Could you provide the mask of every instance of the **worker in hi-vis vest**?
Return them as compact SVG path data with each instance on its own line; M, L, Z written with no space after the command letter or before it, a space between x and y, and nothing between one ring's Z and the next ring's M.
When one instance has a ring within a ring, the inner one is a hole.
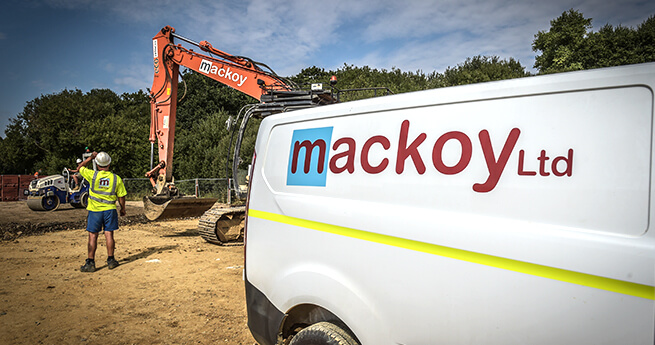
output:
M120 264L114 257L115 242L114 237L114 231L118 229L118 215L116 201L120 204L120 216L126 216L125 196L127 193L122 180L119 176L109 171L111 157L105 152L94 152L78 165L77 169L83 178L90 183L87 208L88 212L87 222L88 240L88 256L85 263L81 268L81 272L95 272L95 254L97 247L97 241L100 231L104 230L107 249L107 265L109 269L114 269ZM94 170L84 167L93 160L98 170Z

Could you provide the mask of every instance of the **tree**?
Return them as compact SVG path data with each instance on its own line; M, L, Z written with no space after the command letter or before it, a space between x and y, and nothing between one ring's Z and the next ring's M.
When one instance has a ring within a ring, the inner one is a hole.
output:
M551 27L548 32L540 31L536 34L532 46L533 52L541 51L541 55L536 56L534 67L538 69L541 73L550 73L583 69L583 65L581 61L582 56L582 52L586 43L585 39L589 30L592 26L592 20L584 17L579 11L571 9L569 11L563 12L561 16L551 21Z
M327 82L332 75L330 71L326 71L322 68L311 66L313 67L306 68L296 75L291 77L290 80L301 86L306 85L313 83L323 82Z
M142 166L141 170L145 170L149 148L147 144L149 120L149 98L145 93L141 92L119 96L109 89L94 89L85 94L78 90L64 90L55 94L43 95L27 103L23 111L14 119L10 119L10 123L5 132L6 138L0 142L0 167L5 174L30 173L37 170L42 170L44 174L58 174L65 167L74 167L76 158L80 158L86 146L93 150L109 152L113 159L115 171L125 176L138 170L137 165Z
M520 63L512 58L508 60L502 60L497 56L477 56L472 58L467 58L465 62L454 68L449 67L440 78L443 80L439 83L443 86L452 86L477 83L524 77L531 75Z
M46 174L52 174L59 173L63 167L70 165L70 159L76 156L75 152L81 153L85 145L80 142L80 131L91 119L92 108L98 113L105 113L110 110L112 101L104 102L89 102L80 90L64 90L58 94L44 95L27 103L22 113L15 119L10 120L10 125L5 132L8 138L13 138L6 144L8 152L19 147L21 156L15 157L10 154L6 161L10 167L10 171L19 172L24 169L36 170L40 169Z
M351 89L377 87L387 87L394 93L401 93L428 89L428 80L425 75L421 71L413 72L403 72L395 67L390 71L383 69L380 70L366 66L360 67L344 64L344 66L332 74L336 75L338 79L338 87L341 89ZM363 94L355 99L371 97L373 95Z
M212 177L217 178L232 177L231 163L236 137L226 126L226 122L230 115L227 111L221 109L200 120L193 123L189 129L183 129L178 133L175 145L174 174L178 179L187 179L199 177ZM254 148L254 143L259 122L258 120L250 120L249 124L245 133L242 145L241 154L242 161L241 168L245 169L250 162Z
M600 28L599 32L590 32L591 24L591 19L585 19L579 11L570 10L551 22L551 29L547 32L540 31L533 42L533 50L543 52L536 57L534 66L542 74L584 69L589 69L655 61L655 16L651 16L635 29L619 25L617 27L607 24Z
M125 94L120 98L115 112L108 116L95 118L86 126L81 129L81 137L92 150L108 152L112 158L112 171L123 177L142 177L149 167L149 161L150 147L148 139L149 135L149 110L149 98L143 91L135 94Z
M10 123L5 132L5 137L0 143L0 171L3 174L30 174L34 172L34 164L37 160L38 154L33 144L32 146L26 135L26 130L19 119L10 119Z
M93 89L86 93L79 90L64 90L55 94L43 95L27 103L24 109L15 119L11 119L0 145L0 173L30 173L41 168L45 174L57 174L65 167L73 167L87 145L91 150L108 152L112 157L114 171L124 177L141 177L148 170L150 146L148 139L150 122L150 97L142 91L118 95L109 89ZM178 179L231 176L231 160L235 137L225 126L229 116L236 117L244 105L258 101L196 72L184 71L182 75L184 82L179 85L173 175ZM371 87L388 87L395 93L407 92L445 86L525 76L525 69L516 60L477 56L443 73L404 72L396 68L388 70L346 65L334 71L328 71L314 66L303 70L290 79L303 86L318 82L329 83L329 76L336 75L338 79L337 88L342 90ZM258 128L258 121L251 119L242 142L240 167L245 169L250 162ZM342 97L343 101L372 97L375 93L357 92L348 97Z
M651 15L648 19L638 26L637 31L636 43L637 47L637 53L641 58L641 62L648 62L655 61L655 15Z
M244 105L258 101L217 81L190 70L186 70L181 73L184 82L179 84L178 89L179 100L176 117L176 129L190 129L196 123L222 110L226 111L227 113L236 115Z

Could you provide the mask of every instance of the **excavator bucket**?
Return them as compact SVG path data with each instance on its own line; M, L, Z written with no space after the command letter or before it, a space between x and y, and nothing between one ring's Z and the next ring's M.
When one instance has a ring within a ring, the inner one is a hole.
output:
M206 211L211 208L218 199L214 198L206 198L182 197L170 199L171 198L151 197L145 196L143 200L144 210L145 216L150 220L173 218L196 217L201 215Z

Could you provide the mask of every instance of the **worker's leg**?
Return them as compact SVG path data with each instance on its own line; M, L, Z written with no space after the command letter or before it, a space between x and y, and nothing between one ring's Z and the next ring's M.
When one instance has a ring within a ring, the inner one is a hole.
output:
M89 232L88 239L88 257L89 259L93 259L95 258L95 254L97 247L97 241L99 233L97 232Z
M99 232L102 228L102 221L101 212L88 211L87 222L88 242L87 244L88 254L85 264L81 268L81 272L95 272L95 264L94 260L97 247L97 241Z
M107 253L108 257L113 257L114 255L115 244L114 237L114 231L105 231L104 233L106 241L107 249Z
M102 213L100 212L89 211L87 218L87 225L86 229L89 234L88 237L88 258L94 260L97 247L97 241L99 233L102 229L103 224L103 220Z
M108 255L107 264L109 269L113 269L119 265L118 261L114 257L115 244L114 235L114 231L118 229L118 215L117 210L113 209L115 210L105 211L105 235L107 247L107 251Z

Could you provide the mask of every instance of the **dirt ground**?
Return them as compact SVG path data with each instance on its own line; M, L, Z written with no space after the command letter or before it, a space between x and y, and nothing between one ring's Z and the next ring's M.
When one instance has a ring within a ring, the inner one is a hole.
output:
M121 228L116 234L116 256L121 265L112 270L107 269L104 236L100 236L96 260L97 272L84 274L78 270L85 260L87 232L83 229L86 211L63 206L56 212L32 212L24 202L7 202L0 205L0 344L256 344L247 327L243 275L243 246L222 247L210 244L200 238L197 231L198 219L146 222L139 202L128 202L128 217L121 220Z

